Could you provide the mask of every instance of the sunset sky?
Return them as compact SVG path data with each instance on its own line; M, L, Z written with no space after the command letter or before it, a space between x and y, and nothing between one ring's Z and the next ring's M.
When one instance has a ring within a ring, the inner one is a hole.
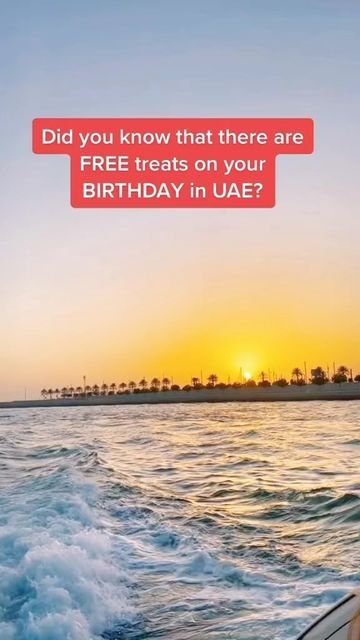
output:
M360 372L358 328L360 313L360 233L358 157L359 121L359 40L360 6L356 1L314 0L299 2L256 0L181 0L127 0L42 2L5 2L0 27L1 81L0 160L1 180L0 203L0 400L24 397L25 386L29 397L37 397L42 386L80 385L85 373L90 384L168 375L185 384L192 375L216 373L223 378L236 378L240 367L255 374L267 368L288 375L293 366L345 364ZM69 204L69 163L66 157L34 156L31 151L31 119L39 117L94 117L149 116L314 117L316 128L314 156L283 156L278 160L277 205L273 210L205 211L137 211L73 210Z

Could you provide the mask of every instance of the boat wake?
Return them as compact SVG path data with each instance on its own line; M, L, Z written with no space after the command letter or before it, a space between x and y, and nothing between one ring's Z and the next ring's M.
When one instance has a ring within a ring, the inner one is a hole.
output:
M316 403L305 405L244 405L78 408L0 411L1 436L0 471L0 640L215 640L251 640L266 639L290 640L346 593L360 585L360 548L358 532L360 505L357 460L357 405Z

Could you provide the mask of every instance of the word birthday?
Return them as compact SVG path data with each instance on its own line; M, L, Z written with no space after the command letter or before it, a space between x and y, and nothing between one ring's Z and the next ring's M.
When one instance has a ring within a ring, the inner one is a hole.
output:
M218 118L164 118L100 118L96 119L76 118L38 118L33 121L33 152L39 154L62 154L71 156L71 205L76 208L268 208L275 207L276 157L283 154L309 154L313 152L314 126L311 118L257 118L253 119L233 118L222 119Z

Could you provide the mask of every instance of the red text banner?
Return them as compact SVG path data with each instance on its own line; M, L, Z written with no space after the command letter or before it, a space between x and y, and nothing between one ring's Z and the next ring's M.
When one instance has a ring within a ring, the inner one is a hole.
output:
M276 202L276 157L282 154L312 154L314 145L313 120L308 118L74 118L36 118L33 122L33 152L39 154L65 154L70 156L71 172L71 205L76 208L273 208Z

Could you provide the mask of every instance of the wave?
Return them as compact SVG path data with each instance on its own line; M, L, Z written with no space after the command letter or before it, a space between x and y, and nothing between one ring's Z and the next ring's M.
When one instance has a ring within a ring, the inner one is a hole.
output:
M38 488L34 480L31 490L24 484L18 487L18 500L10 499L2 512L2 527L0 533L0 636L2 640L50 640L66 640L87 640L100 638L111 627L128 623L134 613L128 603L126 574L113 562L113 545L111 536L101 524L102 516L98 506L96 486L86 481L72 470L64 469L48 476L46 484Z
M79 408L13 412L4 419L0 410L0 640L139 640L161 638L169 640L221 640L225 637L288 640L346 591L360 584L359 499L356 462L353 447L357 438L357 407L341 406L329 412L330 405L314 404L310 407L285 406L147 407Z

